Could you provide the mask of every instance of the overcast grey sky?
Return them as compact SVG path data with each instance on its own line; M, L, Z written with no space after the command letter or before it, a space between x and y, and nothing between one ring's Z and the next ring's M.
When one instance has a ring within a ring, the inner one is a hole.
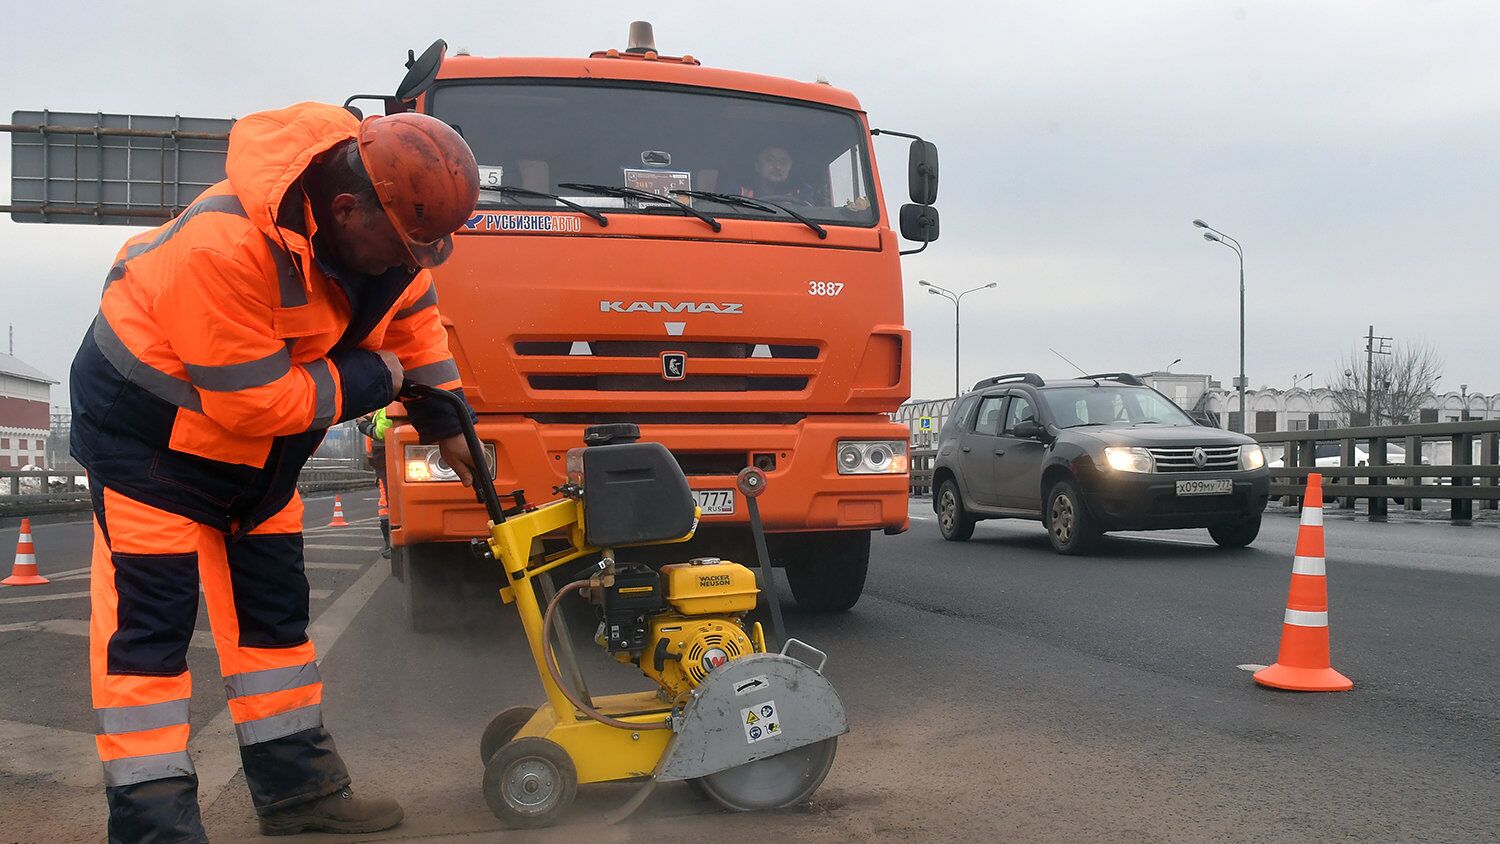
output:
M1208 372L1228 383L1237 368L1237 264L1232 251L1203 241L1189 221L1198 216L1240 239L1246 251L1251 386L1288 384L1293 373L1316 372L1319 385L1371 324L1399 340L1433 340L1448 361L1442 387L1500 392L1495 342L1500 179L1500 5L1492 2L1230 2L786 3L423 3L53 3L8 7L7 57L0 72L0 118L21 108L228 117L308 99L339 101L351 91L390 91L401 76L405 51L441 38L480 55L576 55L623 44L629 20L650 19L664 53L689 52L711 65L811 80L821 75L858 95L875 126L920 133L940 145L942 238L924 254L906 258L907 322L915 334L914 395L952 393L952 306L916 287L920 278L950 287L1000 284L964 299L964 382L1006 370L1066 374L1050 345L1088 369L1145 371L1182 358L1175 371ZM19 356L61 379L95 309L103 275L129 228L13 224L0 218L0 281ZM906 150L878 140L894 212ZM8 197L9 155L0 164Z

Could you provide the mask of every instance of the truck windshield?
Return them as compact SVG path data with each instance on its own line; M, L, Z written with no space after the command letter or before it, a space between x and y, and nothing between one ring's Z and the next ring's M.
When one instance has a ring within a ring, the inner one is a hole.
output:
M1145 388L1100 386L1096 387L1060 387L1040 391L1057 425L1064 428L1088 425L1111 425L1156 424L1174 426L1187 426L1195 423L1174 404L1154 391Z
M773 208L716 200L701 192L752 198L784 206L823 225L873 226L877 221L864 128L854 112L785 100L668 88L528 80L524 82L456 82L436 87L431 96L433 114L459 129L476 154L482 184L557 195L572 202L609 213L682 214L668 204L569 188L569 183L633 188L675 198L717 218L733 217L773 220L795 226L805 225ZM547 197L519 193L481 195L481 205L557 209L560 204Z

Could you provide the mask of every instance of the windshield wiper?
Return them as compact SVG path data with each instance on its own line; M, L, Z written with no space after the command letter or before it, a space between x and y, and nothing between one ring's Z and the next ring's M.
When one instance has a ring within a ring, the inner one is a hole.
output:
M480 185L481 190L496 192L508 197L533 197L550 199L588 216L602 227L608 227L608 219L601 213L555 194L513 186L500 186Z
M672 194L705 199L723 204L750 208L770 212L781 211L813 230L820 239L827 239L827 230L791 208L766 200L759 200L736 195L694 190L671 190Z
M595 193L607 196L645 200L652 200L665 203L678 208L708 224L716 234L721 231L722 225L714 218L676 199L636 188L622 187L588 183L560 183L557 187Z

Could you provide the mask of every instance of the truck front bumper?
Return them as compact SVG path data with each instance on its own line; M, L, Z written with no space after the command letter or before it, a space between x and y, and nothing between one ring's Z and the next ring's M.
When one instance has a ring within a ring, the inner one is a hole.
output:
M883 419L863 415L808 417L792 425L641 425L641 440L664 443L688 468L689 485L696 490L732 490L737 469L773 461L765 493L758 498L762 520L768 532L851 530L905 531L908 527L909 474L840 475L836 466L837 443L849 440L907 440L908 428ZM486 531L487 518L471 491L454 482L407 482L404 472L404 447L418 443L414 429L403 425L387 433L393 545L441 541L465 541ZM552 488L565 482L566 451L582 446L583 425L542 425L524 416L481 416L477 427L480 439L497 447L497 487L502 493L524 488L527 503L538 504L558 498ZM703 527L730 527L749 523L745 497L735 491L733 515L703 515ZM692 466L708 456L725 467L709 473L694 472Z

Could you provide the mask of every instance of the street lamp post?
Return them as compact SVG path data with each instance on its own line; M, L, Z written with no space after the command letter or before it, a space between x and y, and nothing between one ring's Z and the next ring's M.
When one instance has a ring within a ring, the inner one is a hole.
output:
M1237 240L1211 227L1199 218L1192 221L1195 227L1206 229L1203 235L1206 240L1222 244L1230 248L1237 254L1239 261L1240 332L1239 337L1240 371L1238 382L1239 408L1241 416L1240 433L1244 433L1247 425L1245 401L1246 385L1245 362L1245 292L1243 250Z
M981 290L997 287L997 283L993 282L956 293L950 290L921 279L919 285L927 288L929 293L941 296L952 302L955 307L955 344L954 348L955 360L954 382L955 386L954 393L956 399L961 394L960 387L960 306L961 300L965 295Z

